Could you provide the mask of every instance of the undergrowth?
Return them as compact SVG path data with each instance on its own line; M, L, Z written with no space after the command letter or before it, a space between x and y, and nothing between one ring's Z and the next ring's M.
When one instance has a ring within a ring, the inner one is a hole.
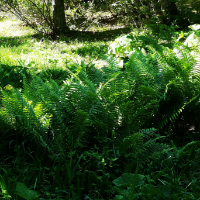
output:
M6 199L128 199L199 199L199 153L199 111L199 92L200 88L199 75L198 48L192 47L197 54L197 58L190 54L192 49L182 46L182 59L178 58L173 50L174 46L180 49L181 44L175 41L178 33L172 32L173 37L169 44L164 43L158 38L152 35L152 31L145 32L134 32L124 36L124 40L116 39L114 47L115 53L108 54L108 43L103 41L91 43L74 43L67 47L65 42L52 41L47 39L31 46L30 40L26 38L15 38L15 42L9 46L10 39L2 37L0 72L0 124L1 154L0 178L1 198ZM20 58L22 47L28 56L38 54L39 63L36 59ZM99 68L93 60L95 58L104 60L107 65L99 64ZM50 54L50 48L57 49L59 56ZM63 59L61 55L67 52L72 60ZM72 59L77 55L79 63ZM87 61L79 56L88 57ZM194 133L189 129L195 127Z

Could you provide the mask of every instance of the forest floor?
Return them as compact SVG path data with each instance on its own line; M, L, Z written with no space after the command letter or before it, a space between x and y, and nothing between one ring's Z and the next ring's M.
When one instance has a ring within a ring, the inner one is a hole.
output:
M103 66L107 66L108 64L104 56L107 52L108 47L111 42L118 36L122 34L126 34L131 32L131 29L127 27L118 24L118 26L113 29L113 21L109 24L105 22L105 27L108 27L103 31L97 27L96 27L95 31L90 28L92 30L80 31L76 30L72 30L70 34L57 37L56 40L52 40L49 38L44 39L42 35L39 34L34 30L29 27L25 26L24 22L23 22L16 18L13 14L5 13L1 12L0 15L0 57L3 64L13 65L14 66L24 63L24 65L39 70L44 67L50 67L51 65L55 65L58 67L64 67L68 63L76 63L81 64L81 61L87 64L91 62L91 58L94 65L98 68Z

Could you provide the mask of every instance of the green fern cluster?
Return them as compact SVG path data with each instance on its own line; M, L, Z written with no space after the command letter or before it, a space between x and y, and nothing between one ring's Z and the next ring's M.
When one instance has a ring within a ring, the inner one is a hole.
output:
M131 135L140 129L152 127L159 128L168 123L174 121L184 112L185 108L194 109L194 100L198 104L198 91L199 87L198 70L194 71L193 66L195 60L184 52L182 60L178 59L172 50L155 44L156 49L150 45L150 40L143 36L138 39L145 41L140 44L145 46L149 53L146 55L139 50L135 51L130 58L125 71L119 69L114 61L110 61L110 67L99 70L95 68L92 64L86 65L82 62L81 66L77 66L76 70L72 71L66 68L69 78L65 80L63 85L59 86L56 82L52 80L44 82L41 78L36 77L29 84L24 81L24 89L20 92L14 88L10 90L2 90L3 99L1 112L2 124L4 132L9 129L16 129L21 131L26 139L30 138L38 142L49 151L60 149L51 143L61 134L67 150L76 148L80 145L90 145L100 142L95 140L95 137L108 138L112 138L113 129L118 138L122 140L123 138ZM185 52L188 52L186 47Z
M120 152L124 152L128 153L132 152L135 158L136 159L140 161L141 163L144 161L149 159L150 158L156 160L154 159L158 159L159 155L164 151L165 152L170 150L170 149L169 145L164 144L160 143L156 143L156 140L163 138L165 136L155 137L155 135L156 129L148 129L144 130L141 130L141 131L130 136L126 138L124 138L123 142L120 144L119 149Z
M197 98L198 94L199 86L199 74L198 59L193 57L190 53L190 49L186 47L182 49L183 55L182 59L177 58L175 53L170 49L166 47L161 46L159 48L157 43L156 49L151 46L153 45L147 45L144 47L148 48L148 53L146 56L141 50L137 50L131 56L129 61L126 65L126 72L130 78L135 84L135 90L131 96L130 95L130 100L134 100L134 106L137 105L137 98L140 105L143 108L148 105L152 105L152 109L146 109L146 116L150 115L152 127L160 128L161 127L169 122L175 121L180 115L189 112L187 108L192 109L195 113L196 106L191 108L193 100ZM148 119L144 122L148 125L145 128L151 127L149 126ZM153 105L153 101L155 104Z
M119 109L119 105L127 96L125 88L126 82L120 84L118 77L120 73L117 72L104 75L105 72L101 71L95 71L94 66L92 69L83 65L77 73L69 72L72 78L65 80L63 86L58 86L56 82L52 80L48 82L45 82L37 76L28 84L24 79L24 89L20 92L12 87L2 88L2 100L1 117L2 121L1 126L2 133L10 129L16 129L24 136L23 141L35 141L36 145L42 147L53 154L58 151L59 147L52 144L52 141L56 141L58 136L62 135L66 150L77 148L77 146L82 144L93 145L94 137L111 137L112 131L118 122ZM95 74L95 80L93 75L95 72L101 78L97 80ZM116 98L120 96L121 93L124 97ZM37 150L38 154L42 150Z
M118 159L119 154L128 153L132 152L133 157L143 160L151 158L156 159L164 150L169 151L169 146L155 142L161 137L154 137L155 133L154 129L147 130L153 127L157 129L161 132L164 126L168 128L172 128L176 126L182 126L184 122L192 125L195 119L198 122L199 100L199 91L200 87L199 78L199 64L188 52L187 48L184 49L182 59L177 58L175 53L170 49L166 47L159 47L156 43L156 49L149 44L150 41L144 41L145 47L148 51L147 56L138 49L132 54L123 72L118 66L114 59L109 60L110 66L106 68L96 69L93 64L87 64L75 65L73 69L65 68L67 77L63 82L59 81L59 85L53 80L43 79L37 76L33 76L30 82L24 78L23 84L23 88L17 89L9 85L0 89L1 90L0 99L0 136L6 147L2 153L5 155L11 146L15 152L19 146L23 146L29 153L34 152L38 158L44 164L50 159L56 162L56 158L60 156L61 158L57 166L57 170L63 170L61 166L61 161L68 167L68 162L72 165L72 155L76 152L77 156L73 163L80 163L82 167L81 158L82 152L97 149L101 152L107 149L111 149L114 159ZM194 111L195 118L191 118ZM72 181L72 177L68 180ZM173 133L176 133L174 128Z

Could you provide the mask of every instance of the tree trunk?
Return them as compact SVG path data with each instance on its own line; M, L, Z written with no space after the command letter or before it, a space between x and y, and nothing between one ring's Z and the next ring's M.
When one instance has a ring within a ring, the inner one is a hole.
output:
M65 14L64 9L64 0L52 0L52 5L53 9L52 7L53 13L53 33L56 34L66 33L70 31L69 27L66 24Z
M162 0L161 3L161 9L163 12L163 23L170 26L172 23L173 22L176 20L179 14L179 12L177 8L176 3L169 0Z

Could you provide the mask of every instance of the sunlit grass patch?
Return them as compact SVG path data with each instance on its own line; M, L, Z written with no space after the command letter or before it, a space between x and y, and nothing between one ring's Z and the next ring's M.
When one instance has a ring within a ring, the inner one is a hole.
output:
M45 38L41 35L36 33L33 29L24 26L23 22L21 21L11 14L3 13L5 17L0 23L1 30L0 31L0 54L1 62L13 66L18 65L22 65L30 68L30 70L37 71L53 67L64 68L71 64L76 63L81 65L82 60L85 64L94 63L96 68L100 68L103 66L109 66L104 56L107 52L108 46L112 40L111 38L115 35L122 31L121 30L117 31L117 30L112 33L108 31L109 32L98 33L94 34L90 32L81 32L80 30L74 33L74 32L68 35L63 35L56 37L56 40L51 40L51 38ZM103 31L105 27L101 25L95 28L94 23L88 30L93 27L93 31ZM100 18L103 16L93 16L92 17Z
M3 20L0 21L0 37L11 37L22 36L26 36L34 34L35 32L34 30L28 27L24 26L24 22L20 21L18 18L13 15L4 13L0 13L3 19Z
M81 64L81 60L87 63L91 62L91 57L96 63L101 57L101 53L103 53L106 51L101 52L101 47L97 47L89 48L88 43L87 45L79 43L79 44L76 43L66 44L62 42L55 43L51 43L47 41L43 41L43 42L33 39L28 41L22 45L18 46L9 46L0 48L0 55L2 63L14 65L19 65L18 60L22 60L25 66L27 66L31 63L36 63L30 66L38 69L42 69L47 67L51 67L53 65L58 67L62 67L66 66L66 63L76 63Z

